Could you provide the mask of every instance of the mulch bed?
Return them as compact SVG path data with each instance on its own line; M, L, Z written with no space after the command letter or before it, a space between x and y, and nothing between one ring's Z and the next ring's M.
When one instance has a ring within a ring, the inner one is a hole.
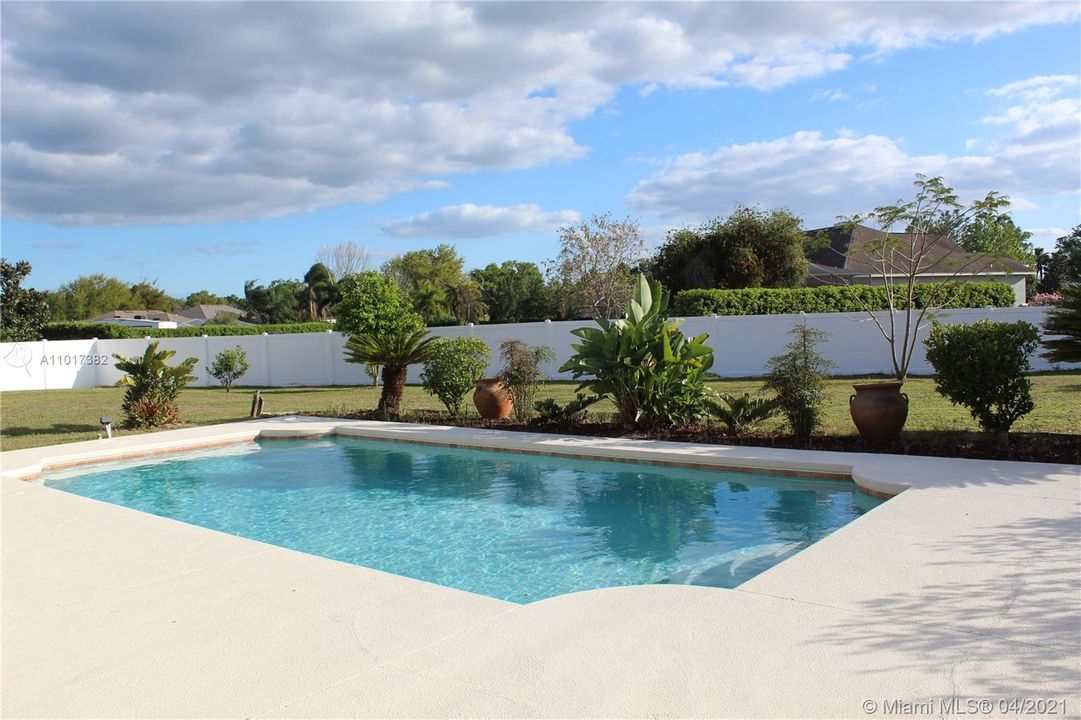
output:
M434 424L530 432L547 432L595 437L613 437L748 446L851 452L859 452L1075 464L1081 464L1081 435L1048 433L1009 433L1009 447L1001 448L993 435L974 432L926 431L905 431L899 440L888 443L867 443L855 435L817 435L805 441L782 433L758 431L737 437L726 433L716 425L703 424L679 429L648 432L628 432L621 424L588 419L572 425L534 425L509 420L503 421L484 420L476 416L452 418L448 414L434 411L415 411L403 415L399 421L423 424ZM334 417L370 420L377 419L371 411L343 415L337 412Z

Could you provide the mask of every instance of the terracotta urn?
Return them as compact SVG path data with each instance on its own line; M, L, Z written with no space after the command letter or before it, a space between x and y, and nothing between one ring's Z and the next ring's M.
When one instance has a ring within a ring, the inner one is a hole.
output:
M506 391L500 378L482 379L476 381L473 401L482 418L489 419L505 419L510 417L513 409L513 404L511 396Z
M864 383L852 385L856 392L850 398L850 414L862 438L874 442L890 441L898 438L907 418L909 399L905 393L900 392L903 381L887 381L881 382Z

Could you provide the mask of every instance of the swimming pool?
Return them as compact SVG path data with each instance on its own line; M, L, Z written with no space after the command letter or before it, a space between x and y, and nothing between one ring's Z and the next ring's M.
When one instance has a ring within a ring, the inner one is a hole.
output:
M267 440L177 456L102 465L46 475L50 487L275 545L519 603L595 588L654 583L681 583L733 588L804 548L883 502L859 492L851 482L787 478L758 473L693 470L667 466L584 460L363 439L338 437L315 440Z

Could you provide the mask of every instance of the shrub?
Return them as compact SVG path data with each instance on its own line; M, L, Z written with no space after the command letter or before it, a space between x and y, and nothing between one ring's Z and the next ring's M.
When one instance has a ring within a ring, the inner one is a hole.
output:
M677 328L677 322L667 319L668 294L658 282L650 283L640 274L624 320L596 319L600 328L584 327L571 331L583 341L572 345L576 353L560 368L560 372L570 372L575 379L585 378L578 389L588 389L602 397L611 397L626 426L634 429L685 424L702 416L708 391L705 385L705 375L713 364L713 350L705 344L706 333L688 340Z
M227 392L231 391L234 382L242 377L249 368L246 353L241 347L224 349L216 355L214 360L209 369L210 374L221 382Z
M1042 356L1053 362L1081 363L1081 285L1068 285L1064 287L1060 305L1049 312L1044 325L1044 330L1050 337L1042 343L1046 351Z
M420 315L413 310L409 300L394 279L369 271L345 276L338 284L337 288L341 299L333 310L337 319L336 328L344 333L371 334L393 334L414 332L424 328L424 322Z
M155 427L178 422L180 417L176 400L185 385L196 378L191 373L198 359L191 356L176 366L169 366L167 361L176 354L173 350L158 350L159 343L151 342L142 356L125 357L114 354L116 361L115 367L127 374L120 382L127 387L122 403L126 426L134 428Z
M453 417L462 414L464 398L482 376L488 365L490 355L488 347L482 340L468 337L457 337L448 339L437 339L430 345L421 378L424 389L431 395L438 397Z
M818 352L817 347L829 337L828 333L808 328L802 324L796 324L790 332L795 339L786 346L787 352L771 358L768 362L769 372L765 387L778 393L776 400L796 436L800 438L809 438L821 423L821 405L825 397L825 381L828 369L834 365Z
M1060 293L1054 292L1052 293L1038 293L1031 298L1028 303L1031 306L1054 306L1062 303L1063 297Z
M548 346L532 346L518 340L506 340L501 343L500 351L503 367L500 377L512 400L514 417L520 422L528 419L533 409L534 398L541 384L547 378L540 367L543 363L554 361L555 355Z
M415 330L401 329L376 333L356 333L349 336L345 348L347 362L366 364L376 364L382 366L383 385L376 413L382 419L397 419L400 414L400 407L409 365L425 362L433 338L427 336L427 329Z
M335 327L329 322L292 323L272 325L208 325L170 329L128 326L110 323L74 322L53 322L45 325L42 329L41 336L49 340L100 339L137 339L146 337L161 338L216 336L240 336L268 334L290 334L324 332Z
M713 400L707 402L706 407L712 415L725 425L728 431L736 435L741 435L776 415L781 410L777 398L753 398L747 393L737 397L727 393L722 393L719 397L720 402Z
M547 398L533 403L537 415L528 422L532 425L552 427L557 426L567 426L582 422L586 415L590 406L601 400L600 396L577 393L575 399L562 404L552 398Z
M965 405L984 430L1006 434L1015 421L1035 408L1031 395L1031 383L1025 375L1030 370L1029 357L1040 343L1037 327L1022 321L1013 323L981 321L975 323L962 325L935 324L925 342L928 360L937 372L934 378L936 390L955 404Z
M688 290L677 294L672 304L673 313L680 316L785 314L800 313L863 312L867 306L877 311L889 308L885 288L864 285L795 288L771 288ZM934 283L918 284L915 289L916 306L922 307L930 303L944 308L1011 307L1016 303L1012 287L1005 283L996 282L962 283Z

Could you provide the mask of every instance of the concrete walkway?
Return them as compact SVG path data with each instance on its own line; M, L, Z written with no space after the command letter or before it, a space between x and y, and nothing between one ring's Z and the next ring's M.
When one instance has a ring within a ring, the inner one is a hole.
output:
M991 716L1013 714L1001 698L1065 700L1067 717L1081 715L1081 467L767 450L296 419L232 424L2 454L2 712L4 717L642 717L875 717L900 707L889 703L931 701L938 717L943 697L991 701ZM626 454L706 465L813 469L822 473L846 472L877 493L912 487L842 529L735 590L666 585L606 589L564 596L521 606L234 537L13 479L40 472L42 466L275 434L331 432L582 454Z

